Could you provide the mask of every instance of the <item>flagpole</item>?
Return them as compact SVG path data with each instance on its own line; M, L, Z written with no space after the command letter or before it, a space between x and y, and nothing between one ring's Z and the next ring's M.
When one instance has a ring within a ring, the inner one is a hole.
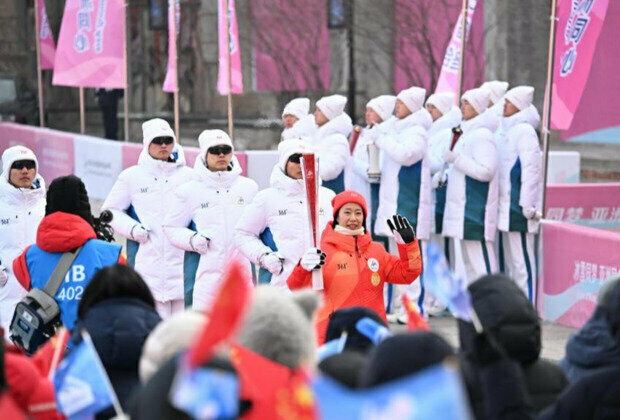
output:
M62 358L69 337L69 333L67 329L63 328L58 334L57 338L58 342L56 349L54 351L50 367L48 374L48 378L52 379L55 372L59 363Z
M171 0L171 4L173 9L173 18L172 20L175 48L174 47L175 55L174 59L175 65L175 75L176 79L175 84L175 89L173 93L174 109L174 125L175 135L178 142L180 142L179 121L179 88L178 65L178 33L176 25L177 23L177 14L176 0ZM179 14L180 12L180 5L179 7Z
M106 387L111 396L114 409L118 418L123 418L125 415L112 385L105 369L101 361L97 351L88 332L85 329L81 331L81 335L86 344L86 345L90 346L95 355L97 366L100 370L104 379Z
M124 31L124 46L123 51L125 79L124 94L124 141L127 142L129 141L129 87L129 82L128 59L128 37L127 33L128 7L128 3L126 0L124 3L125 14L124 15L124 23L123 27Z
M230 28L231 24L230 13L230 0L226 0L226 34L227 62L227 72L228 76L227 80L228 88L228 94L227 98L228 106L228 132L229 136L233 141L233 119L232 96L232 84L231 79L232 75L231 66L230 35Z
M84 93L84 89L81 85L79 88L79 102L80 124L80 133L83 134L85 133L85 112Z
M459 60L458 84L457 93L457 101L459 101L462 93L463 82L464 66L464 59L466 44L466 37L467 16L468 0L462 0L461 27L461 42Z
M37 67L38 89L39 116L40 127L44 127L45 123L44 116L45 112L44 103L43 91L42 84L42 71L41 67L40 44L40 34L39 30L40 24L39 25L40 19L38 7L38 0L36 0L34 5L35 19L35 41L37 60L36 58Z
M546 195L548 164L550 127L550 122L552 95L552 88L554 64L554 53L556 32L557 12L557 0L552 0L550 19L550 29L548 53L548 63L543 112L543 124L541 132L541 138L543 149L543 188L542 207L541 211L543 216L545 215Z

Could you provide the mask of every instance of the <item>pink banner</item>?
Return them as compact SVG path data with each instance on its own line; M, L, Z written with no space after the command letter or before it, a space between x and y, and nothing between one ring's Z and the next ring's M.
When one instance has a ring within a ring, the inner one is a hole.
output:
M253 50L254 86L257 91L281 91L324 92L329 90L330 82L330 55L329 34L327 26L327 1L284 0L251 0L251 14L253 25Z
M55 46L48 20L44 0L36 0L36 4L38 16L38 22L37 35L39 38L40 57L41 69L44 70L53 69L55 57Z
M598 38L605 19L608 4L608 0L559 0L557 14L559 19L556 30L555 54L552 95L551 128L564 130L570 127L587 81Z
M435 0L396 0L394 17L395 21L394 57L394 88L396 93L411 86L424 87L428 92L439 91L438 83L444 62L448 67L453 66L456 57L456 68L458 73L458 55L460 51L460 16L462 0L447 0L439 2ZM463 81L465 90L478 86L485 80L484 69L484 0L477 0L476 11L470 19L470 33L467 39ZM450 76L444 71L443 79L450 78L450 82L443 81L441 89L456 91L456 75ZM459 37L455 48L451 35Z
M229 85L231 93L243 93L241 58L236 15L235 4L234 0L218 0L218 21L219 43L219 64L217 88L220 94L225 95L229 94ZM230 52L228 55L226 43L228 38L228 49Z
M58 85L82 87L125 88L124 53L124 29L125 15L124 0L67 0L61 26L54 68L53 84Z
M163 87L163 91L168 92L175 92L178 88L177 84L178 80L177 71L177 39L180 29L180 0L168 0L168 60L167 71Z
M590 317L596 305L596 298L602 282L620 272L620 234L566 223L544 223L542 227L542 277L539 283L537 304L540 314L546 320L578 328Z
M545 217L550 220L561 221L588 225L592 227L607 228L620 228L620 183L606 183L584 184L560 184L547 186L546 205Z

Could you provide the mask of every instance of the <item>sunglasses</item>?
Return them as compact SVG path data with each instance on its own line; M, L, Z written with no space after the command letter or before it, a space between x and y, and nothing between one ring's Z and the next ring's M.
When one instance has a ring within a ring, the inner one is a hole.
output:
M288 160L290 162L299 164L302 157L302 154L298 153L291 155Z
M175 140L171 137L165 136L167 137L156 137L153 139L152 139L151 143L158 145L171 145L174 141Z
M232 147L227 145L218 145L220 146L215 146L208 148L207 153L215 155L219 155L222 154L227 155L231 153L232 153Z
M11 169L21 170L25 167L28 170L35 169L36 165L34 161L30 160L19 160L14 162L11 166Z

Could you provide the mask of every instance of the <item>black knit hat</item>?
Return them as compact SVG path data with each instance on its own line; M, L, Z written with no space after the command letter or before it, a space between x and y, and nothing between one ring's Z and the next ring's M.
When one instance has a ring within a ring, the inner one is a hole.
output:
M381 317L375 312L370 309L363 307L357 306L342 309L335 311L330 317L326 333L325 343L340 337L343 331L347 331L347 337L345 349L350 350L359 351L364 353L374 346L370 339L359 332L356 328L356 322L363 318L367 317L386 327L387 326Z
M74 175L70 175L55 178L49 186L47 193L46 216L57 211L78 215L91 225L94 223L88 196L85 186L81 179Z

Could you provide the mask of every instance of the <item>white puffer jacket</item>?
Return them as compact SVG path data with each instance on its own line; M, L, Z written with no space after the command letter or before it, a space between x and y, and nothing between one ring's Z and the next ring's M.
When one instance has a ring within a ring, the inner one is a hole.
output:
M509 117L504 118L497 140L500 161L499 172L499 204L498 227L501 231L509 231L536 232L538 224L534 219L527 220L522 213L523 209L534 208L539 211L541 210L542 188L542 155L535 129L539 125L540 118L538 110L531 104L529 107Z
M249 205L258 191L258 186L255 181L242 176L239 162L233 157L229 171L211 172L205 165L203 159L197 158L194 167L196 178L180 187L175 192L164 221L164 232L174 246L186 251L194 251L190 241L197 232L210 239L208 252L200 257L194 288L194 309L205 309L210 307L219 289L222 277L232 259L238 259L245 267L248 280L251 286L251 269L249 261L241 255L234 243L234 228L245 207ZM192 226L195 230L187 227Z
M382 152L381 165L381 177L379 195L379 204L375 226L375 233L384 236L393 236L386 221L395 214L400 214L408 218L414 228L418 238L425 240L430 237L431 219L431 190L430 167L428 154L427 131L432 126L432 118L426 109L423 108L403 119L391 118L385 122L389 123L378 127L375 142Z
M135 268L141 275L149 286L156 301L162 302L183 299L183 273L184 251L173 246L163 232L162 224L168 211L175 192L179 187L192 179L194 175L192 169L186 166L182 147L178 144L173 151L175 162L166 162L154 159L148 153L145 147L138 160L138 164L123 171L119 176L103 205L101 210L111 210L114 218L110 224L119 235L132 240L131 230L139 222L150 230L149 238L146 243L140 244L135 257ZM131 254L127 257L131 261Z
M463 133L453 151L459 155L451 167L448 179L442 235L467 240L481 240L494 241L496 233L498 197L498 153L493 133L497 128L497 116L488 111L461 123Z
M281 140L285 140L293 138L312 137L315 135L318 128L315 122L314 114L309 114L296 121L292 128L284 129L281 136Z
M262 242L259 235L269 228L278 251L284 258L283 272L278 275L272 276L271 284L281 288L287 288L286 282L293 269L309 246L310 230L307 213L306 197L302 180L296 180L289 177L276 164L271 175L271 187L263 190L258 193L250 205L246 207L235 228L235 242L243 254L254 263L258 264L259 258L272 250ZM319 193L319 216L318 227L322 230L333 217L331 202L334 195L333 191L320 186Z
M7 268L8 280L4 287L0 287L0 321L7 338L15 306L27 292L20 284L13 274L13 260L17 257L30 245L35 243L37 230L40 222L45 215L46 197L45 184L43 178L37 175L33 184L36 188L30 189L16 188L7 181L8 177L5 173L0 178L0 264Z
M344 170L347 165L350 155L348 139L353 127L350 117L347 114L343 113L318 128L314 136L307 140L319 156L319 169L321 178L324 182L325 186L329 188L331 184L339 184L341 189L344 185Z

